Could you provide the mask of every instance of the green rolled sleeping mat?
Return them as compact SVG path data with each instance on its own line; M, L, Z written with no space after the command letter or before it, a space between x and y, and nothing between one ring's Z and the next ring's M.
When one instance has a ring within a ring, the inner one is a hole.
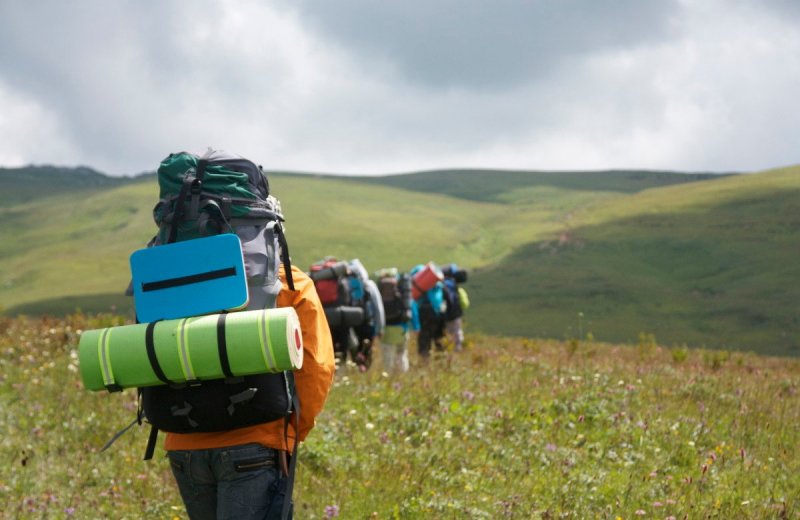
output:
M81 375L85 388L92 391L106 390L113 391L125 388L151 386L170 383L182 383L264 373L272 373L301 368L303 360L302 336L297 315L293 308L286 307L218 314L91 330L82 333L79 344L79 362Z

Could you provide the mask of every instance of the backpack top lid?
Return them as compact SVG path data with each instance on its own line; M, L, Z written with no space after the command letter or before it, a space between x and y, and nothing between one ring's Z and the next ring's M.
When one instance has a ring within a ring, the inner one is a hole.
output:
M388 268L382 268L376 271L374 275L375 279L379 279L387 277L393 277L395 278L399 276L399 272L398 268L394 267L390 267Z
M202 157L188 152L170 153L160 164L158 171L158 179L162 198L179 193L184 175L191 170L196 173L198 164L202 160L207 161L203 182L206 190L218 193L225 193L234 198L266 200L269 195L269 186L267 178L262 168L248 159L225 151L209 149Z
M368 273L362 262L357 258L350 260L349 264L351 272L363 282L369 279Z
M269 218L283 220L279 201L271 196L267 177L261 166L243 157L223 151L209 149L202 157L188 152L173 153L162 160L157 171L157 177L160 189L161 206L167 206L155 215L157 224L164 215L157 214L168 210L178 198L188 178L198 178L202 181L198 184L203 198L210 198L219 201L230 198L232 217L255 218Z

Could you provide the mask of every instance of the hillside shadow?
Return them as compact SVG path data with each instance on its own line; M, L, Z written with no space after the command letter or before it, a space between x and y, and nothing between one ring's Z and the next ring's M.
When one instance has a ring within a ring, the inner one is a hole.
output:
M5 309L0 314L8 316L16 316L20 315L35 316L51 315L61 316L77 312L96 314L101 313L111 313L126 316L134 317L133 298L124 295L110 293L103 294L68 296L43 300L19 305Z
M722 178L730 174L718 174L704 173L692 174L664 171L646 171L624 170L559 172L547 171L475 170L441 170L435 171L377 177L344 177L355 182L384 185L424 193L437 193L475 201L492 202L504 202L503 196L520 189L535 187L549 187L567 190L611 192L632 194L647 189L697 181Z
M470 321L485 332L544 337L585 337L588 331L598 340L637 344L640 333L653 333L661 344L751 350L763 353L800 356L800 265L796 260L800 253L798 204L800 189L768 194L749 193L738 199L693 212L627 218L595 226L577 227L549 240L525 244L498 264L475 272L470 281Z

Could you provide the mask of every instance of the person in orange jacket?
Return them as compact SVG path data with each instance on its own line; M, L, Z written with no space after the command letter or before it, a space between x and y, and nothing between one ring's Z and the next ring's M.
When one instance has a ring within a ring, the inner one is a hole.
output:
M335 367L332 340L323 308L311 279L301 269L291 268L295 291L288 290L284 270L282 265L279 272L283 287L277 298L277 307L293 307L298 315L303 338L303 366L294 373L296 390L300 403L299 431L295 431L294 423L290 422L288 439L284 430L286 423L282 420L222 432L181 434L167 433L165 444L172 469L189 516L193 520L253 519L280 518L286 498L287 470L287 454L292 452L296 442L302 442L314 426L315 419L322 409L333 381Z

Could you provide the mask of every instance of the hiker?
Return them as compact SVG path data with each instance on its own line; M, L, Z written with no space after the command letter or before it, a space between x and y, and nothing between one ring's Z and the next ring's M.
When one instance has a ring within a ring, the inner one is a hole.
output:
M299 317L303 338L304 360L302 368L295 373L296 391L301 404L299 432L294 432L294 424L290 422L289 445L284 444L284 421L280 420L218 433L192 433L186 434L168 433L165 444L173 472L190 519L234 519L279 518L285 501L292 498L284 496L289 464L288 455L294 448L294 443L306 438L323 406L333 379L334 363L331 339L322 308L311 281L301 270L293 266L292 273L295 291L286 290L286 277L282 267L279 273L284 289L278 294L277 307L294 307Z
M377 287L368 277L366 270L358 259L347 261L340 261L335 257L329 256L313 264L310 269L309 274L314 283L321 302L324 308L333 341L333 345L338 368L343 370L349 360L355 364L362 373L370 367L372 358L372 347L375 337L382 334L384 325L383 308Z
M418 331L417 338L419 359L423 364L429 360L432 345L440 352L445 351L443 342L444 334L444 314L446 310L446 304L444 300L443 277L442 272L430 261L427 265L420 264L411 269L410 274L412 278L412 289L416 291L418 295L412 302L413 312L417 319L413 326ZM427 273L434 273L429 279L433 282L429 285L419 285L418 279Z
M411 330L419 330L413 328L413 323L418 323L418 319L414 320L413 309L411 302L411 280L409 274L401 273L396 267L379 269L375 274L385 313L386 326L380 341L384 370L388 373L398 372L403 373L409 370L408 344Z
M212 415L215 421L228 424L244 414L247 406L261 398L271 399L271 387L262 381L269 381L281 388L274 395L291 391L291 417L283 408L281 419L262 421L257 408L247 408L255 418L241 426L203 429L168 430L164 444L177 485L191 520L288 518L292 516L291 496L297 444L305 439L322 409L333 381L334 368L333 347L323 308L311 280L303 271L291 265L282 226L283 219L279 201L269 194L268 181L261 167L243 158L210 149L202 158L184 153L171 155L163 161L158 172L162 200L157 207L156 218L162 233L169 229L170 243L183 233L190 240L210 229L234 231L240 239L244 256L249 292L249 309L267 309L273 307L293 307L299 320L304 360L300 369L290 372L229 378L189 385L173 391L168 384L151 388L176 393L180 399L204 388L223 396L228 407ZM189 412L181 418L173 406L174 419L192 422L192 407L185 402ZM243 382L246 391L231 395L227 389ZM234 198L223 191L227 187L238 189ZM202 408L207 401L195 401L194 409ZM159 400L151 398L152 406L160 406ZM170 191L174 186L181 190L179 194Z
M349 262L351 275L348 280L350 284L350 291L352 303L364 309L364 318L363 322L353 327L358 343L356 354L354 359L360 371L365 371L371 366L372 358L372 349L376 338L384 334L385 322L384 308L379 290L375 282L369 278L367 271L359 259L354 259Z
M445 316L445 330L454 347L455 352L463 350L464 336L462 318L466 309L469 305L469 301L467 292L460 284L467 282L467 271L459 268L454 262L442 268L445 300L447 305Z

